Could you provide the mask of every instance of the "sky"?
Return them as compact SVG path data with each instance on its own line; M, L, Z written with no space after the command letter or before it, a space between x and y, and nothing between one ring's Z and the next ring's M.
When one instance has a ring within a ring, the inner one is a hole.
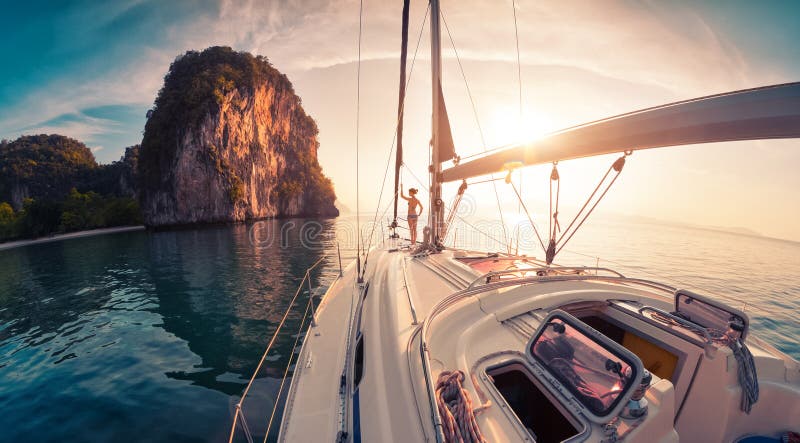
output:
M339 200L345 207L366 212L375 209L395 131L399 67L400 1L364 1L358 141L359 175L353 173L356 161L356 116L359 2L354 0L330 1L137 0L44 2L35 0L3 4L0 77L0 138L13 139L23 134L60 133L85 142L103 164L119 159L126 147L140 142L145 121L171 61L181 53L219 44L263 55L290 78L305 107L320 127L320 163L334 182ZM516 1L520 54L519 82L512 2L508 0L441 0L448 31L443 36L443 85L458 154L464 157L580 123L669 102L738 89L800 80L800 3L792 1L670 1ZM767 236L800 241L800 140L727 143L636 152L598 210L602 213L631 215L689 224L746 228ZM406 117L404 185L424 188L425 175L430 127L429 37L426 25L410 77ZM560 163L564 213L581 205L616 155ZM528 168L514 176L522 182L523 196L535 217L546 217L548 166ZM497 214L497 205L491 185L473 185L468 192L476 214ZM411 3L410 64L426 11L426 1L416 0ZM502 207L518 211L515 195L501 182L498 186ZM454 195L455 186L446 186L445 196ZM383 212L388 189L379 204Z

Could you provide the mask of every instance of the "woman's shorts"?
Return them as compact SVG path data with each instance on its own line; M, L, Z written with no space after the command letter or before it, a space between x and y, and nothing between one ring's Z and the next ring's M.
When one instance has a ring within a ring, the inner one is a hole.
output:
M416 214L408 214L407 219L410 220L414 220L418 219L418 215Z

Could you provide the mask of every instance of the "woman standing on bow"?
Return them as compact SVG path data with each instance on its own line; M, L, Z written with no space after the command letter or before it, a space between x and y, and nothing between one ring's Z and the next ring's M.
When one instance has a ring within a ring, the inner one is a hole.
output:
M423 206L420 201L415 197L418 192L417 188L409 188L409 197L406 197L401 186L401 191L400 196L408 202L408 210L407 221L408 221L412 245L416 244L418 214L423 211ZM419 206L419 213L417 211L417 206Z

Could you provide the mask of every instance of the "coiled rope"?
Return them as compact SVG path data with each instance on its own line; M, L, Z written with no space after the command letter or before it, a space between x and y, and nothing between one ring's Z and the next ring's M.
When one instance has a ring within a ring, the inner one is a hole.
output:
M477 424L469 394L462 386L465 376L461 370L454 371L443 371L438 378L435 391L438 410L442 421L442 430L445 437L445 442L451 443L482 443L486 442Z
M742 393L740 407L743 412L749 414L753 405L758 401L759 395L759 388L756 368L753 356L749 349L741 338L731 339L728 341L728 345L737 361L738 365L738 380L742 389Z
M714 328L707 328L699 326L692 327L692 323L687 321L682 323L677 322L672 318L665 316L658 312L654 312L653 316L663 322L684 327L714 343L719 346L728 346L731 350L737 362L737 375L739 384L742 390L740 409L747 414L751 413L752 406L758 401L759 395L759 387L756 367L753 355L742 338L734 336Z

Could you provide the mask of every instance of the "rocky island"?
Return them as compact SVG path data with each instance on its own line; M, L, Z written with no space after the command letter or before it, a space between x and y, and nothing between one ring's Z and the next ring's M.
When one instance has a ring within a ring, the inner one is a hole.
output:
M323 173L317 158L317 124L306 113L288 78L273 67L266 58L222 47L212 47L202 51L190 51L180 56L172 63L152 109L148 112L142 144L127 148L121 160L107 165L98 164L89 148L81 142L58 134L22 136L14 141L0 140L0 241L31 238L97 228L144 224L151 227L235 222L274 217L338 217L333 184Z
M338 216L332 183L323 173L317 159L317 124L305 111L288 78L279 72L263 57L235 51L226 47L212 47L201 52L189 51L173 62L147 120L139 159L140 201L144 223L152 227L201 223L234 222L271 217L320 216Z

